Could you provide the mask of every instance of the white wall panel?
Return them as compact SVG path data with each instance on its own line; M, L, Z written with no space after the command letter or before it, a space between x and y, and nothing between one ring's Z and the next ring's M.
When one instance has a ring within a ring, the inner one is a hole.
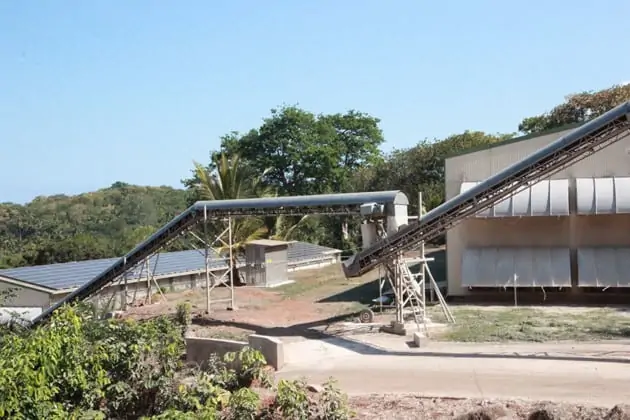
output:
M630 287L630 248L624 247L603 247L599 248L582 248L578 249L578 287Z
M577 208L578 214L586 215L630 213L630 177L610 177L606 178L576 178Z
M571 287L570 262L569 248L506 248L490 247L488 248L469 248L464 250L462 265L462 285L475 287L534 287L538 286L553 287Z

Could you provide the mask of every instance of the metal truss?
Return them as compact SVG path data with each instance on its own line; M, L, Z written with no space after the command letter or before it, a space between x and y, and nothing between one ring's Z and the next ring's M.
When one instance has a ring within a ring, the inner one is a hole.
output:
M624 107L613 110L620 115L613 119L609 118L599 126L584 134L578 132L575 139L570 139L571 134L534 154L464 193L457 196L428 213L417 223L408 226L371 247L358 253L343 266L346 277L358 277L373 269L384 261L392 260L399 252L412 249L422 242L427 242L443 234L456 224L477 213L486 209L512 195L596 153L624 137L630 133L630 123ZM597 119L591 123L597 124Z

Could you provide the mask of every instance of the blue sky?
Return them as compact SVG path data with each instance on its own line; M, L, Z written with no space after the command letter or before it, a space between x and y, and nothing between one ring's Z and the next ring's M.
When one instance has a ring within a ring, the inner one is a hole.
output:
M105 187L116 181L150 185L180 186L180 179L188 175L193 160L205 161L223 133L257 127L273 106L293 103L320 114L356 109L381 117L388 148L412 146L423 138L442 137L468 129L501 132L514 132L522 118L546 111L572 92L601 88L630 79L630 55L626 54L630 1L608 0L600 6L591 1L487 0L449 2L350 0L191 1L57 0L26 1L3 0L0 9L0 201L25 202L38 195L73 194Z

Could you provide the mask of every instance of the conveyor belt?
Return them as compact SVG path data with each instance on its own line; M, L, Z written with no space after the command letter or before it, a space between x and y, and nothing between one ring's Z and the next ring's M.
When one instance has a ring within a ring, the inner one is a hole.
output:
M376 203L388 205L409 205L408 197L400 191L385 191L319 195L259 198L213 201L200 201L194 204L109 267L87 283L73 292L33 320L32 327L48 319L52 313L63 305L86 299L137 265L201 221L220 218L273 215L303 215L307 214L352 215L360 214L360 205L367 203Z
M534 153L430 211L417 222L408 226L348 259L343 266L346 278L358 277L391 259L401 252L414 249L419 243L429 241L443 234L457 223L537 182L546 178L616 142L630 133L630 102L626 102L572 131L551 144Z

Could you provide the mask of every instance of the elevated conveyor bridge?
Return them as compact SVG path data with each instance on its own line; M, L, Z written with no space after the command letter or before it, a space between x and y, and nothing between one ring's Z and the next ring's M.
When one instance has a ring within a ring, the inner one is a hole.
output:
M324 215L361 215L361 205L368 203L376 203L384 205L409 205L409 200L403 192L395 191L387 191L284 197L277 197L197 202L152 235L93 279L44 312L32 321L33 326L41 323L49 318L53 312L65 304L81 301L88 298L132 269L172 241L198 224L212 220L240 217L257 216L295 216L315 214Z

